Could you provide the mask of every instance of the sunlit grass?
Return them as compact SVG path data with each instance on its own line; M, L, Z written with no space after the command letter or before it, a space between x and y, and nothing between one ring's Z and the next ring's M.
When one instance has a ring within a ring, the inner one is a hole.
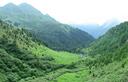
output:
M84 82L88 74L88 71L86 70L82 70L82 71L70 73L67 73L58 77L56 80L58 82ZM53 80L52 82L54 82Z
M45 55L50 56L54 58L56 63L61 64L70 64L74 62L76 62L81 59L79 55L77 54L75 54L67 52L61 51L55 51L48 48L42 45L33 44L34 47L30 47L29 50L31 52L34 54L36 54L38 56L44 56Z

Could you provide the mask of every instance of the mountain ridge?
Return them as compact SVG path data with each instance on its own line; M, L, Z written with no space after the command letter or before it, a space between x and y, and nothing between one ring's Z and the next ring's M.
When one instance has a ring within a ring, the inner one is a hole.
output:
M75 51L75 49L80 48L87 46L88 46L88 44L92 42L95 39L92 36L85 32L78 29L74 29L72 26L64 24L62 24L54 19L48 15L45 15L43 14L39 11L30 5L29 5L25 3L19 5L15 8L11 8L10 6L8 10L1 8L0 9L0 15L1 19L2 19L7 22L11 22L12 23L18 27L22 27L29 30L33 33L34 33L37 38L42 41L46 43L48 46L49 47L56 50L60 50ZM77 37L80 36L82 37ZM10 12L11 10L11 14Z

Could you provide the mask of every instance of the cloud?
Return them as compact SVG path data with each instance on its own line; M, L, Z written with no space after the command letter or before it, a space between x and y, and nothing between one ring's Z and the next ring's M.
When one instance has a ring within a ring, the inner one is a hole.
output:
M128 10L127 12L128 4L127 6L128 0L0 0L0 5L10 2L17 4L24 2L30 3L32 5L36 8L43 12L43 13L47 13L53 17L57 20L62 22L63 23L96 23L101 24L105 22L107 20L115 18L120 20L123 21L128 19Z

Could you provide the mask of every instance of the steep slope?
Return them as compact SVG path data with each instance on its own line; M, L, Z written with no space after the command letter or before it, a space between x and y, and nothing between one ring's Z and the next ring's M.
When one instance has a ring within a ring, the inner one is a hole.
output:
M25 3L23 3L19 5L18 6L11 3L10 3L6 5L5 6L0 8L0 16L3 20L7 22L12 23L16 26L27 28L29 30L33 33L34 33L37 38L41 40L45 43L47 44L47 46L53 49L58 50L64 50L71 51L76 49L79 48L88 46L88 44L92 42L95 39L92 36L85 32L78 29L72 28L72 27L68 25L62 24L58 22L48 15L45 15L43 14L39 11L34 8L30 5Z
M118 50L116 49L121 49L121 47L126 45L127 44L128 36L127 37L128 33L128 23L126 22L122 23L121 24L116 26L109 30L106 34L101 37L96 41L93 43L91 48L93 51L94 52L98 54L100 54L101 52L101 54L105 52L114 52Z
M104 35L91 44L92 45L88 48L84 49L83 50L86 55L90 55L94 57L96 57L99 59L95 61L97 61L97 62L102 64L103 63L107 64L112 62L115 61L119 61L125 59L123 58L127 58L127 54L128 52L127 53L128 48L127 45L128 47L128 22L123 22L125 23L122 23L112 28Z
M59 69L63 68L67 69L65 68L71 65L70 64L79 60L79 56L78 55L65 52L60 52L54 51L48 48L43 44L39 42L31 36L34 36L29 33L29 32L23 29L19 29L15 28L11 25L8 24L1 21L0 22L0 82L17 82L22 79L28 78L33 79L37 77L48 75L46 74L50 72Z
M127 78L128 78L127 74L128 70L127 72L128 66L128 22L123 22L125 23L121 23L121 24L116 26L111 29L104 35L95 42L93 43L91 47L87 49L87 53L93 56L93 61L91 61L89 66L93 66L93 77L95 77L92 81L90 77L90 81L97 82L101 81L102 82L127 82Z

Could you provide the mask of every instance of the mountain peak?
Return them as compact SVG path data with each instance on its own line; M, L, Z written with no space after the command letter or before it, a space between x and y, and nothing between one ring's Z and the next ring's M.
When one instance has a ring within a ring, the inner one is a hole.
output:
M19 8L16 4L12 3L9 3L5 5L2 7L2 10L6 12L13 13L15 10L15 12L19 12Z
M26 12L27 10L27 13L32 13L30 14L34 13L37 13L42 14L40 11L35 8L30 4L26 3L22 3L19 5L18 6L21 10Z
M3 6L6 7L15 7L18 6L13 3L9 3Z
M23 7L26 8L24 7L31 8L35 8L33 6L29 4L24 2L25 3L21 3L19 6L19 7Z

